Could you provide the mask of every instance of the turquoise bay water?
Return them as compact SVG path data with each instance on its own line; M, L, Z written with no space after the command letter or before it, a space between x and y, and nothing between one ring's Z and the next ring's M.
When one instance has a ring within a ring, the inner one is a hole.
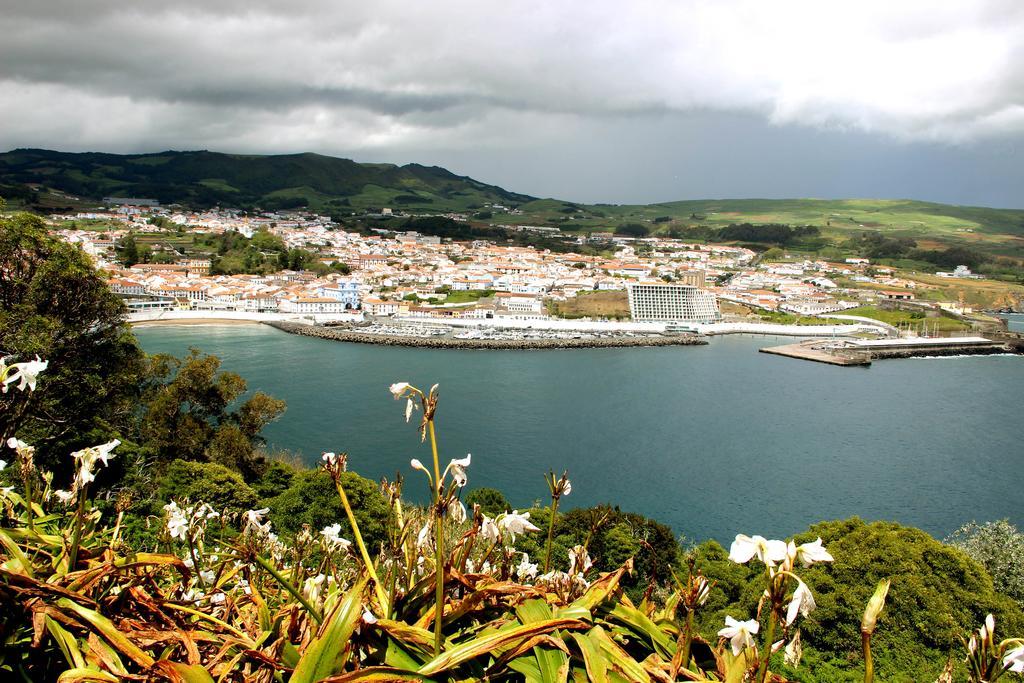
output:
M403 405L393 400L387 386L402 379L425 388L440 383L439 440L444 460L473 452L469 486L499 487L520 508L548 495L541 474L568 468L573 484L569 507L607 502L656 518L692 539L729 539L737 532L778 536L794 533L819 520L859 515L867 519L888 519L920 527L941 537L967 521L1005 518L1024 524L1024 443L1021 438L1024 358L1012 356L881 361L868 368L842 368L757 353L757 348L786 340L748 337L718 337L705 347L521 351L461 351L394 348L341 343L291 335L263 326L143 327L135 331L146 351L184 354L191 345L222 357L225 368L245 376L250 386L288 401L288 412L264 432L273 445L295 451L312 463L325 450L349 452L351 469L374 480L401 471L407 476L406 496L422 501L426 487L408 466L409 458L429 459L429 447L420 443L414 425L404 423Z

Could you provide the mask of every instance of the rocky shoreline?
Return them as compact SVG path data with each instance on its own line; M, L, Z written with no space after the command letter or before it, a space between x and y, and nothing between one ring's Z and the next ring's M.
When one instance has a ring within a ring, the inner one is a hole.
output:
M708 340L696 335L678 335L659 337L600 337L588 338L499 340L495 339L458 339L451 337L407 337L391 335L379 335L355 332L343 327L324 327L268 320L265 324L289 333L338 341L391 346L443 349L488 349L511 350L579 348L682 346L706 345Z

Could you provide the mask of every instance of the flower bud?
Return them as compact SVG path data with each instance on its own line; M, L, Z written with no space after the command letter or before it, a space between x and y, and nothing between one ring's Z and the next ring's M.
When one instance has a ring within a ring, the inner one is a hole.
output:
M868 635L872 635L876 627L877 620L885 605L886 598L891 582L888 578L879 582L874 593L868 602L862 619L861 632Z

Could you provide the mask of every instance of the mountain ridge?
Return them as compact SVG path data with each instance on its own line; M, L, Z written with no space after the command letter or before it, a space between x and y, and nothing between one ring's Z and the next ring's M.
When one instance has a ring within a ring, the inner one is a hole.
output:
M458 175L442 167L417 164L363 163L311 152L277 155L246 155L196 150L181 151L173 150L140 154L117 154L102 152L64 152L35 148L19 148L0 154L0 184L11 186L41 186L67 194L98 200L106 196L152 197L164 203L179 203L197 208L222 205L270 208L317 208L397 204L448 209L495 202L529 202L536 198Z

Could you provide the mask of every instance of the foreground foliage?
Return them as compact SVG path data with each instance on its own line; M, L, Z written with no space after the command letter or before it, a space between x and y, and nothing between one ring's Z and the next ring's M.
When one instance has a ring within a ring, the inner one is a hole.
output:
M808 663L829 675L836 665L812 657L801 665L805 639L823 652L847 652L847 671L872 682L875 652L891 645L887 631L908 630L939 654L957 634L965 638L967 680L991 682L1024 668L1024 641L995 638L995 631L1024 625L1013 601L994 594L989 576L964 554L912 529L853 521L824 524L789 542L739 534L728 551L709 543L680 567L660 525L607 507L558 517L559 501L573 490L567 474L546 476L552 503L544 515L505 509L490 516L477 505L468 511L461 499L473 458L467 454L442 468L434 428L440 393L397 382L390 391L405 404L406 421L418 416L420 438L431 445L432 462L410 462L429 487L431 504L421 509L403 503L401 478L375 487L348 471L346 454L324 453L322 469L295 474L273 504L287 543L268 519L271 508L243 509L257 495L229 470L214 463L173 463L165 480L181 496L165 505L153 528L152 547L127 542L124 527L132 501L122 495L111 510L95 500L96 475L118 458L119 440L72 452L73 475L65 480L37 468L32 445L10 438L20 483L0 490L0 601L7 613L0 630L0 672L34 681L312 681L752 681L817 680ZM15 391L12 403L29 400L48 363L37 359L0 367L2 386ZM639 558L648 566L644 591L626 590ZM595 566L589 550L621 564L605 572ZM939 675L950 681L954 665L938 660ZM495 511L503 501L490 494L481 496ZM957 632L970 623L984 623L976 633ZM219 508L186 495L209 495ZM235 497L216 498L233 484ZM838 590L844 580L858 589ZM584 541L569 545L586 528Z

